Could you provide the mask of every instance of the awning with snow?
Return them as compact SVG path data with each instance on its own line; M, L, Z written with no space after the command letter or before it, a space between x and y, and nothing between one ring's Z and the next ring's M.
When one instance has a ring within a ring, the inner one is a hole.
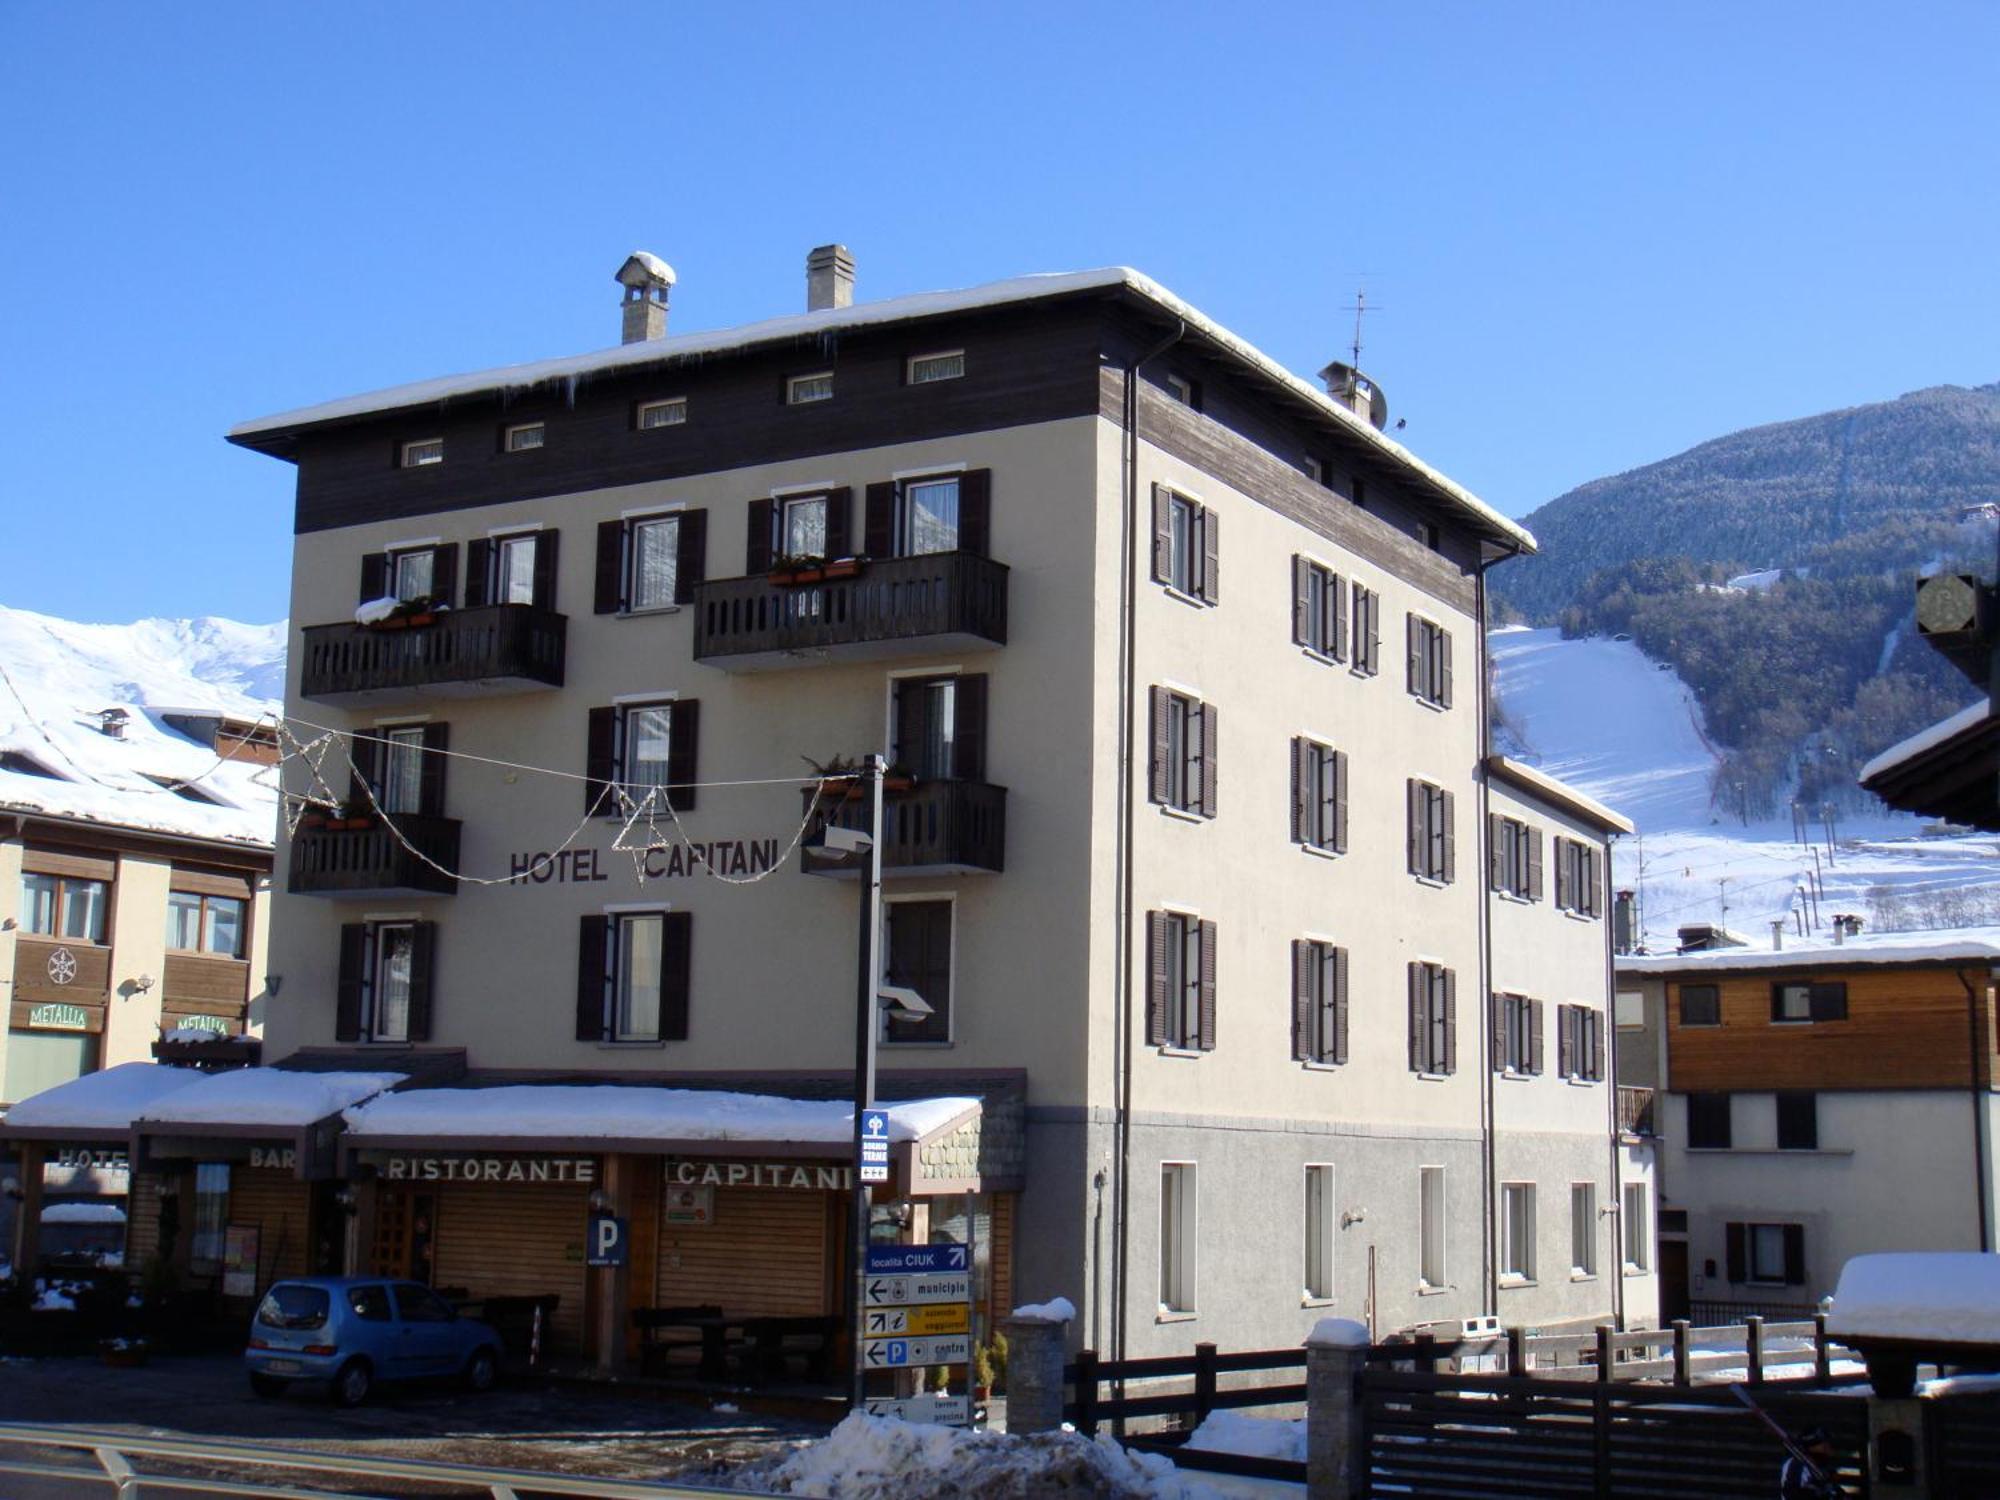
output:
M1858 779L1862 787L1895 808L1987 830L2000 830L2000 796L1996 796L1996 778L2000 778L2000 716L1994 715L1988 701L1984 699L1882 752L1863 767Z
M147 1170L169 1160L234 1161L291 1171L302 1179L334 1175L342 1112L406 1081L406 1073L382 1071L315 1071L259 1066L205 1075L194 1086L173 1092L135 1114L131 1127L131 1158L135 1170Z
M125 1144L134 1122L144 1111L201 1082L207 1076L195 1070L133 1061L90 1073L31 1096L13 1106L0 1126L0 1139Z

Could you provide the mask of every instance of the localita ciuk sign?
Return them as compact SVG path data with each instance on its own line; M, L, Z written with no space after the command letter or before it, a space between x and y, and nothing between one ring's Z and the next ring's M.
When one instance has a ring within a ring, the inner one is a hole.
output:
M675 843L669 846L627 851L580 849L509 854L509 885L605 882L613 877L606 866L611 860L636 857L646 879L674 878L710 872L727 876L756 874L771 869L779 859L779 840L769 839Z

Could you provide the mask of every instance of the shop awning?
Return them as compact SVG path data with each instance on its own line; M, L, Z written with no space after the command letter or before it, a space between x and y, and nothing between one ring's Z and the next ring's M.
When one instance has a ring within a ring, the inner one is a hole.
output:
M254 1165L281 1165L304 1177L331 1175L342 1112L406 1081L406 1073L381 1071L314 1071L259 1066L205 1075L195 1085L172 1093L138 1111L131 1124L132 1160L141 1170L163 1159L232 1160L245 1156ZM277 1153L276 1160L266 1160L265 1153Z
M134 1122L141 1114L211 1077L192 1069L135 1061L90 1073L31 1096L12 1107L0 1127L0 1138L125 1144Z

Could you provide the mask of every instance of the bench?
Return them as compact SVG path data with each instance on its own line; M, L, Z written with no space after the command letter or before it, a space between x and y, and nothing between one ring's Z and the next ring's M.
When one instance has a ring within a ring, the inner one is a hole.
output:
M831 1357L846 1320L837 1315L760 1316L744 1320L745 1330L753 1346L756 1377L761 1381L783 1378L789 1374L788 1361L795 1357L802 1359L806 1379L822 1383L830 1378Z
M719 1322L724 1315L718 1305L690 1305L633 1309L630 1319L641 1338L640 1357L642 1373L650 1375L669 1365L676 1351L686 1349L701 1351L705 1343L704 1325Z

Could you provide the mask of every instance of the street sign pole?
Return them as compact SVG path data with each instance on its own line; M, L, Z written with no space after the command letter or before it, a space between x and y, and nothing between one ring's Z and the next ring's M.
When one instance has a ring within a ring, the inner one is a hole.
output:
M853 1206L852 1240L853 1276L850 1336L852 1349L851 1410L863 1410L865 1396L864 1336L863 1331L870 1223L870 1187L861 1178L865 1115L875 1104L877 1037L877 993L881 972L879 961L883 758L878 754L869 755L865 771L870 791L870 832L866 871L862 878L859 921L853 1154L851 1159Z

